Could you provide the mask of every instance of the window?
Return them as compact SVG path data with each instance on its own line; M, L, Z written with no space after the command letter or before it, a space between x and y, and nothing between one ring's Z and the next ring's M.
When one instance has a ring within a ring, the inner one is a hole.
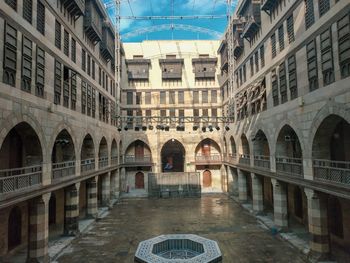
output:
M61 25L56 19L55 26L55 46L60 49L61 49Z
M76 110L77 93L77 78L76 74L73 74L71 77L71 108L72 110Z
M175 104L175 91L169 91L169 104Z
M160 104L166 104L166 92L164 91L160 91Z
M202 103L208 103L208 91L202 91Z
M209 117L208 109L202 109L202 116L205 117Z
M99 68L99 85L103 84L102 83L102 71L100 67Z
M136 92L136 105L140 105L141 103L141 92Z
M278 83L277 74L276 76L276 71L274 70L273 69L271 77L272 79L271 78L272 85L272 89L273 105L275 106L279 105Z
M133 103L133 92L127 92L127 105L132 105Z
M55 71L54 88L54 103L56 104L60 104L61 102L62 83L62 67L61 63L56 60L55 61Z
M211 93L211 103L217 103L217 91L216 90L212 90Z
M253 56L251 56L250 59L250 76L252 77L254 74L254 67L253 60Z
M319 0L319 11L320 17L326 13L330 8L330 0Z
M342 18L337 22L338 34L338 40L339 58L339 62L341 77L345 78L350 76L350 24L349 20L350 16L348 14Z
M193 103L199 103L199 92L197 91L193 91Z
M194 124L198 125L200 121L199 116L199 109L193 109Z
M92 67L91 74L93 79L95 80L95 62L92 58L92 64L91 69Z
M288 76L290 95L291 100L292 100L298 97L297 85L296 66L295 55L293 55L288 58Z
M307 29L314 24L315 19L314 16L314 9L313 0L304 0L305 2L305 23L306 29Z
M151 92L146 92L145 95L145 104L149 105L150 103L151 105Z
M184 91L178 91L178 104L184 104Z
M284 48L285 47L284 42L284 31L283 24L278 28L278 33L279 45L279 49L281 52Z
M17 0L5 0L6 3L16 11L17 11Z
M29 22L31 25L32 21L32 0L23 0L23 18Z
M87 98L87 85L85 81L82 81L81 84L81 96L82 112L84 114L86 114Z
M72 38L71 41L71 58L74 63L76 62L76 42L74 38Z
M86 69L86 52L83 48L82 50L82 69L85 73Z
M35 95L41 97L45 96L44 95L45 75L45 51L37 46L36 53L36 86Z
M242 85L242 68L240 68L239 71L239 86ZM223 93L222 94L223 96ZM223 97L224 99L224 96Z
M282 104L288 101L287 93L287 89L286 76L285 64L284 62L279 65L279 84L281 99L281 104Z
M69 34L65 29L64 32L64 54L69 57Z
M92 95L91 98L92 114L91 114L93 118L95 118L96 110L96 91L93 87L91 90Z
M258 52L255 52L255 69L257 73L259 70L259 59Z
M45 35L45 7L41 1L39 0L37 0L37 29L41 34Z
M321 56L321 63L323 78L324 85L327 85L333 82L334 82L334 72L333 63L332 46L331 29L325 30L320 36Z
M271 46L272 58L276 57L277 52L276 49L276 36L274 33L271 37Z
M183 124L184 122L184 118L185 114L184 116L184 110L182 109L181 108L178 112L179 120L179 124Z
M309 90L312 91L318 88L318 82L317 63L317 56L316 51L315 40L312 40L312 41L308 43L306 47L307 51L307 64L308 74L309 86Z
M15 85L16 76L17 56L17 30L13 27L7 23L6 22L5 31L4 52L4 57L3 70L4 68L3 77L3 82L10 85L14 87Z
M30 93L31 91L32 70L32 43L29 39L24 36L23 35L22 44L22 74L21 85L21 89Z
M295 38L294 31L294 20L293 15L292 15L287 18L287 29L288 39L289 43L290 43L294 42Z
M87 63L86 61L87 65L87 73L90 77L91 71L91 57L88 53L87 58Z
M260 53L261 67L262 69L265 65L265 61L264 50L264 46L263 44L260 48Z
M65 65L63 68L63 106L67 108L69 107L70 89L69 81L70 77L69 70Z
M91 116L92 104L92 92L91 85L88 84L87 87L87 115L90 116Z
M243 67L243 82L246 82L246 64L244 64Z

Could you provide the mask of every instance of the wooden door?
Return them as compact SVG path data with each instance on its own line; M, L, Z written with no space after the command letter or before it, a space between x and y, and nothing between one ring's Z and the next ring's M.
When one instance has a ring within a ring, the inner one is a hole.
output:
M135 188L138 189L144 189L144 174L141 172L137 172L135 176Z
M212 185L212 176L210 171L209 170L205 170L203 173L203 187L211 187Z

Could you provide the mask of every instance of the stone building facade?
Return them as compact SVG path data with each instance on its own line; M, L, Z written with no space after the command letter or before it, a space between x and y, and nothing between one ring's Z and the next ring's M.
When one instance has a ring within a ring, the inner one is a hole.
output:
M96 217L98 205L108 205L112 195L118 196L119 186L117 174L118 157L120 136L117 131L115 115L117 87L115 83L115 32L100 0L76 1L4 0L0 4L0 104L0 261L6 261L8 256L27 250L27 262L48 262L48 240L62 234L73 235L79 232L78 221L85 216Z
M230 124L230 130L224 132L223 137L226 146L225 165L229 178L229 190L238 194L242 203L250 199L256 212L269 211L273 213L275 224L282 229L304 228L309 233L311 254L321 258L330 254L339 262L348 262L350 247L350 227L349 223L350 193L350 123L349 107L350 99L349 82L350 72L350 1L315 0L295 1L274 1L270 0L258 1L240 0L227 31L232 30L232 35L227 34L220 50L222 57L226 49L233 53L232 68L228 73L233 82L227 102L234 111L228 116L233 120ZM230 67L223 65L224 70Z

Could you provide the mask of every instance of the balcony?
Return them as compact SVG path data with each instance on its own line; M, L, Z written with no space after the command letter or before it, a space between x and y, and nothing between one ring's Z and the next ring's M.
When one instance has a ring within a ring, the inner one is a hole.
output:
M252 15L247 18L247 20L244 29L241 35L249 41L251 41L251 40L258 31L260 27L260 14L259 16L255 15L255 16Z
M192 61L194 68L195 77L196 79L209 78L215 78L216 72L216 70L217 58L193 58Z
M240 37L239 37L235 39L233 45L233 54L235 59L238 59L241 55L243 53L244 45L244 40Z
M162 74L162 79L169 80L183 79L182 78L182 68L184 61L183 59L169 58L165 59L160 59L159 62L161 64Z
M148 80L149 78L149 71L150 59L127 59L126 62L128 70L127 72L128 74L128 79L131 80Z
M137 166L152 166L152 160L151 156L145 155L147 156L141 156L129 155L125 155L123 159L123 163L124 165Z
M212 164L220 164L222 163L221 156L220 154L212 154L208 155L196 155L195 159L195 163L198 165L203 164L203 165Z
M101 54L103 58L107 61L113 60L115 56L115 46L114 41L115 43L114 31L112 27L113 26L108 23L104 23L103 25L102 34L102 41L100 47Z
M61 0L61 2L64 7L75 19L76 20L81 16L85 14L85 0Z
M254 166L260 168L266 169L269 170L270 168L270 156L256 155L254 155Z
M279 157L276 157L276 171L279 172L292 176L297 177L303 177L303 163L301 158L280 157Z
M220 55L221 62L220 69L223 70L227 70L228 68L228 53L227 42L225 39L223 42L222 40L220 47L219 46L218 52Z
M229 154L227 158L227 160L228 162L233 164L237 164L237 154L235 153L231 154Z
M250 166L250 155L246 154L240 154L239 157L239 164Z
M261 10L266 12L269 15L271 15L272 10L273 10L277 3L277 1L275 0L262 0L261 3Z
M345 186L350 186L350 162L338 161L326 160L320 159L317 159L313 160L313 166L314 176L315 180L324 182L329 183L339 184Z
M38 186L42 184L42 165L33 166L19 168L0 170L0 194L2 194L14 192L27 189L33 187Z
M95 159L93 158L91 159L86 159L81 161L81 173L86 173L86 172L95 170Z
M114 166L118 165L118 156L112 156L111 159L111 165Z
M108 156L104 157L100 157L99 160L99 168L107 167L108 165Z
M102 26L103 8L99 0L90 0L86 1L86 6L84 20L84 27L86 36L92 41L95 45L102 40Z
M53 163L52 166L52 180L54 181L59 180L63 178L71 176L75 174L75 161L66 161L68 162Z

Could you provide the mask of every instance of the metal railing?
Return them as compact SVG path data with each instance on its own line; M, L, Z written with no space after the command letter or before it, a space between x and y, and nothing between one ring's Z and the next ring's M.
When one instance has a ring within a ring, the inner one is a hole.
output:
M211 154L209 155L196 155L195 158L196 163L204 163L202 164L209 163L217 163L221 162L221 155L219 154Z
M314 178L319 181L336 183L350 186L350 162L340 161L327 160L321 159L314 159L313 162L313 166Z
M118 156L112 156L111 159L111 165L118 165Z
M36 166L25 167L9 169L0 170L0 194L13 192L24 189L32 187L32 186L41 185L42 181L42 168L41 164Z
M254 166L261 168L268 169L270 169L270 156L256 155L254 155Z
M93 158L89 159L81 160L81 172L83 173L88 171L95 170L95 160L96 159Z
M123 159L124 163L124 164L128 164L143 163L151 163L151 156L147 155L143 156L127 155L125 155Z
M303 177L303 165L302 158L281 157L280 157L276 157L276 171L288 174L292 176L301 177Z
M66 177L71 176L75 174L75 161L66 161L68 162L53 163L52 166L52 180L57 180Z
M250 155L246 154L240 154L239 157L239 163L245 165L250 165Z
M104 157L100 157L99 160L99 168L105 167L108 166L108 156Z

